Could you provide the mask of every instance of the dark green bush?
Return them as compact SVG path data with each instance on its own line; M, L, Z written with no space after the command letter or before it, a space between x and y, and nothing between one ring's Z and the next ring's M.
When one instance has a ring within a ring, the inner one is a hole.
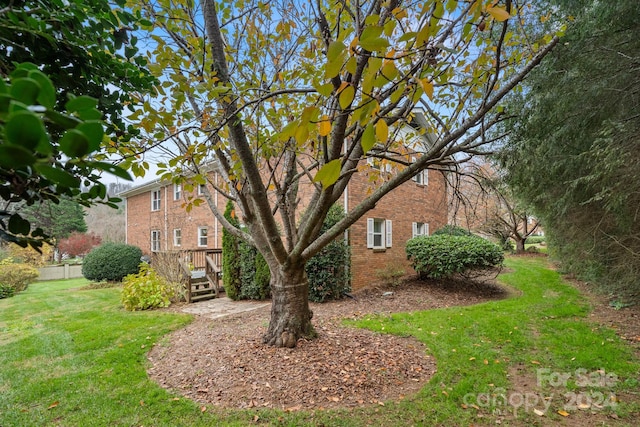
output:
M14 296L15 292L15 289L13 285L6 284L4 283L0 283L0 299L8 298Z
M225 229L223 229L222 240L222 255L223 259L222 264L222 272L223 284L227 298L228 297L235 301L240 298L241 286L241 273L240 264L239 239L230 233ZM225 211L224 216L231 224L237 227L239 224L234 212L234 206L232 202L228 201Z
M433 232L432 235L443 235L464 236L473 236L478 237L465 228L455 225L445 225L445 226Z
M270 297L270 274L267 263L257 249L243 241L239 243L241 279L241 287L239 297L241 299L263 300Z
M502 249L497 245L485 239L474 236L456 236L455 235L442 235L422 236L414 238L408 241L406 247L407 258L413 262L413 267L422 278L443 278L450 277L455 274L465 274L469 272L491 268L502 264L504 257Z
M350 249L342 236L340 236L324 248L307 262L305 269L309 284L309 300L316 302L323 302L330 299L337 299L342 297L345 293L350 291ZM337 204L331 207L323 224L321 232L326 231L344 217L344 211L341 206Z
M141 249L135 246L118 243L109 242L95 248L87 254L83 261L82 272L83 276L89 280L96 281L121 281L126 275L138 273L142 255Z

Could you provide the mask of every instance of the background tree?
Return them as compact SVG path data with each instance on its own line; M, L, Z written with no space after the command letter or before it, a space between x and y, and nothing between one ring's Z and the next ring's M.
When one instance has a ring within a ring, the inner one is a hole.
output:
M272 304L271 321L263 341L276 346L294 346L300 336L313 336L304 263L377 204L382 197L426 168L442 169L482 152L486 132L502 119L501 102L542 59L559 40L551 34L538 39L524 33L524 18L541 16L531 3L510 1L445 1L405 2L398 0L369 0L360 2L290 1L160 1L131 4L154 25L147 27L153 48L148 52L150 68L159 79L158 98L150 99L131 116L147 134L140 148L158 147L158 142L167 141L168 161L160 166L160 175L170 180L193 172L195 182L206 180L201 166L215 160L225 182L209 184L235 202L245 231L226 220L206 190L204 198L228 232L256 246L266 260L271 274ZM327 231L320 232L325 216L367 159L376 159L392 171L372 184L370 195ZM400 136L400 130L413 122L413 110L420 103L430 127ZM303 185L313 193L304 213L298 214L298 193Z
M575 16L575 24L565 41L545 64L531 75L527 82L527 90L513 102L509 110L521 112L519 119L510 126L513 135L503 153L502 161L508 171L508 182L531 203L543 222L554 253L563 263L564 268L585 279L603 284L612 292L622 292L637 299L640 289L637 278L640 273L640 233L638 209L640 204L640 153L638 146L640 135L639 97L640 79L637 70L640 63L640 2L629 0L613 2L559 0L554 2L564 14Z
M61 254L66 254L71 257L84 256L95 247L100 245L102 241L100 237L92 233L87 234L75 232L70 234L67 238L61 239L58 243L58 249Z
M453 214L455 223L481 234L495 238L504 249L513 249L511 240L515 241L516 253L525 253L525 245L527 238L539 230L539 221L534 217L524 201L520 200L504 180L504 172L496 169L495 165L484 159L479 159L464 166L459 173L455 175L451 200L454 205Z
M70 233L77 232L83 233L87 231L87 226L84 218L85 214L82 206L78 203L67 198L61 198L57 204L50 201L46 201L40 204L27 206L20 210L22 216L30 222L32 226L40 228L57 243L62 239L69 237Z
M154 78L139 67L145 63L144 58L136 58L135 37L130 37L128 45L121 49L127 40L128 31L136 28L136 17L121 7L125 2L119 1L112 7L107 0L93 0L89 2L14 0L0 7L0 156L0 196L6 204L0 212L0 239L38 246L45 236L41 230L33 229L16 209L23 201L27 206L44 201L58 202L60 196L70 197L85 205L97 200L111 204L115 201L106 197L106 188L100 181L100 173L108 172L129 180L129 175L125 170L107 162L99 150L104 142L107 152L113 152L119 141L125 141L138 131L132 126L125 127L121 118L123 107L131 103L128 92L149 87ZM108 120L108 127L104 128L102 119ZM87 192L81 192L81 187L88 187Z

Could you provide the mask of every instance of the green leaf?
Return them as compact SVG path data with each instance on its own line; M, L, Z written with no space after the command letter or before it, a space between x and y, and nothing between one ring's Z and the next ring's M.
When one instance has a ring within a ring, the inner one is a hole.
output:
M101 121L88 121L83 123L82 123L76 127L76 130L84 134L89 143L89 149L91 153L98 150L103 138L104 134L104 130Z
M376 142L375 131L373 124L368 124L365 128L361 138L361 144L363 149L363 153L367 153L368 151L372 149Z
M373 52L378 51L384 51L390 45L387 39L381 36L383 32L383 27L379 26L371 26L365 28L362 33L359 40L359 44L366 50Z
M57 184L60 184L66 187L72 188L76 188L80 186L80 180L76 177L64 170L45 164L40 164L35 166L35 169L43 176L49 180Z
M86 164L94 168L94 169L103 171L124 179L130 181L132 180L132 178L128 171L118 166L105 162L100 162L94 161L96 162L87 162Z
M102 113L98 110L94 108L92 108L88 109L82 110L78 112L78 116L83 120L91 121L94 120L100 120L102 117Z
M52 110L47 110L44 114L49 120L64 129L68 129L73 128L81 122L77 118L60 113Z
M11 233L15 234L24 235L28 235L30 230L30 223L19 215L17 214L12 214L8 222L8 228Z
M87 96L80 96L75 98L71 99L65 104L65 108L70 112L79 112L84 110L95 109L97 105L97 99Z
M44 126L38 116L32 112L27 110L22 110L10 115L8 120L5 125L5 135L8 142L15 145L21 145L33 151L43 139L46 140L47 136Z
M341 159L336 159L327 163L319 169L314 178L314 182L320 182L325 188L330 186L334 184L338 179L340 175L341 165Z
M60 140L60 148L64 154L72 158L82 157L89 154L89 142L83 133L75 129L71 129L66 132Z
M339 101L340 105L343 110L347 109L351 104L355 96L355 90L353 86L351 85L347 85L342 91L339 96Z
M330 43L328 50L327 57L330 62L332 62L338 59L339 59L342 54L346 49L346 47L342 42L338 41L333 41L335 42Z
M36 80L26 77L13 80L11 86L10 93L13 97L15 99L27 105L34 105L38 97L40 90L40 86Z
M48 109L53 109L56 101L56 91L51 81L45 74L38 70L30 70L28 76L32 79L38 83L40 87L40 91L37 97L37 102Z
M0 165L9 168L17 168L34 164L36 160L32 153L21 146L4 144L0 144Z
M324 77L327 78L332 78L337 76L340 72L342 68L343 64L343 62L341 58L338 59L334 61L329 61L325 66L325 73Z

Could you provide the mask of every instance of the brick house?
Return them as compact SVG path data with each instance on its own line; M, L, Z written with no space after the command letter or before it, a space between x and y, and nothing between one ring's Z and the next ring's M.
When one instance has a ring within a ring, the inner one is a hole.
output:
M351 248L352 256L351 264L352 288L356 290L383 279L386 273L403 271L407 274L413 273L404 250L406 241L417 235L427 235L447 224L447 202L445 178L441 172L430 170L423 172L383 197L372 210L350 227L345 236ZM140 247L145 254L157 251L167 251L222 248L222 227L205 203L188 211L183 207L188 197L181 185L157 180L128 190L120 195L126 200L126 243ZM379 165L362 163L363 170L352 178L342 198L345 211L349 211L388 173L393 173L390 165ZM214 202L222 212L228 200L211 187ZM305 208L305 188L312 187L301 185L301 195L300 212ZM219 179L217 172L212 171L208 178L214 182Z

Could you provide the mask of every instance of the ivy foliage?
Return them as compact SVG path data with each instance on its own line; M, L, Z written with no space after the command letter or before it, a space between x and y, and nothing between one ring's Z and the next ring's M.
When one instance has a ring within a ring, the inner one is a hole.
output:
M127 275L123 280L123 287L121 296L121 300L124 308L130 311L160 308L169 306L174 295L174 289L168 282L146 263L141 263L139 273Z
M340 236L330 243L317 254L308 261L305 268L309 284L309 300L316 302L323 302L332 299L338 299L344 296L344 294L350 291L350 248L346 241ZM330 209L323 223L321 234L339 222L345 215L343 208L338 204L334 204Z
M501 248L488 240L475 236L444 235L420 236L409 240L406 245L407 258L412 261L412 266L420 277L436 279L449 278L456 274L464 274L474 271L489 269L501 265L505 258Z
M135 246L125 244L108 242L92 250L86 256L83 262L82 269L83 276L89 280L96 281L121 281L126 275L138 273L142 255L141 249Z
M222 264L223 284L227 298L228 297L235 301L240 298L241 288L241 271L240 256L239 239L232 234L225 228L222 235L222 255L223 259ZM234 206L230 199L227 203L224 216L231 225L238 227L239 223L235 215Z

